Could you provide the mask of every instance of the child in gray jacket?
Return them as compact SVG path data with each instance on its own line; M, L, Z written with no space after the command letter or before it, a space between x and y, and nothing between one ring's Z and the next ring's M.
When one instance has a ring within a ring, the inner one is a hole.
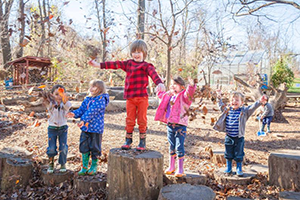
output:
M218 104L222 113L213 128L218 131L226 132L225 141L225 155L226 163L227 169L226 167L225 173L229 174L232 173L232 160L235 160L237 164L236 171L237 176L243 176L242 165L244 154L244 138L245 132L246 122L249 118L254 112L262 103L268 97L262 96L260 100L249 106L244 106L244 95L239 92L233 92L230 97L230 105L226 106L222 101L220 97L220 90L218 96L219 100Z

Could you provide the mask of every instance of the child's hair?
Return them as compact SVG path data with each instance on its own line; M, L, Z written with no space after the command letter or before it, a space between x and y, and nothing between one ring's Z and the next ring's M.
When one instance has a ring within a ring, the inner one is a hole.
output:
M175 76L171 79L173 79L173 81L180 85L184 87L185 85L185 81L179 76Z
M57 90L59 88L65 89L64 90L66 93L65 87L59 84L55 85L54 85L51 90L51 94L53 94L55 90Z
M269 97L267 95L263 95L266 97L266 102L268 102L269 101Z
M146 43L142 40L137 40L133 42L130 47L130 54L132 54L132 53L137 51L141 51L143 54L144 60L147 56L147 47Z
M106 93L106 86L104 82L100 80L93 80L91 81L90 81L89 85L92 87L97 87L99 89L98 93L93 96L97 96L101 94Z
M244 102L245 98L243 94L240 92L235 91L231 93L231 98L236 97L240 97L243 102Z

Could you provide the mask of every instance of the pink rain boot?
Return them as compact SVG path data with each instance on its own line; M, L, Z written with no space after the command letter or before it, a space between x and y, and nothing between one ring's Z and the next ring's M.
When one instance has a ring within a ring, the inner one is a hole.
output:
M165 171L166 172L164 173L169 175L174 173L175 171L175 164L176 154L172 155L170 155L169 166L169 168Z
M184 157L180 157L182 158L178 158L178 169L175 174L175 177L181 177L185 175L184 172L183 165L184 161Z

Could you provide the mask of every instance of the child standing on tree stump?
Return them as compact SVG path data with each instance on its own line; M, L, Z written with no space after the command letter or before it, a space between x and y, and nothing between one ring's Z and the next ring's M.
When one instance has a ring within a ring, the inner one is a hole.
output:
M270 97L266 96L266 100L262 102L262 110L261 108L262 112L260 116L259 117L259 121L260 119L262 123L261 132L264 132L264 129L267 124L267 133L271 133L270 126L271 122L273 118L274 112L274 110L271 104L269 102L268 104L269 98Z
M42 93L49 115L48 124L49 122L48 131L48 143L47 154L49 158L49 165L47 173L54 173L54 156L58 155L57 146L57 139L59 142L59 157L58 161L61 166L59 172L65 172L66 170L67 154L68 150L67 139L68 128L67 123L67 118L64 116L68 113L72 103L69 102L65 92L65 88L61 85L56 85L52 87L52 88L50 93Z
M126 137L125 144L120 148L127 150L131 148L132 140L132 135L136 121L136 119L139 126L140 143L136 149L140 151L145 150L146 146L147 115L148 104L148 95L147 91L148 81L148 76L150 76L153 81L157 86L157 91L164 91L165 88L153 65L144 61L147 55L147 47L146 43L142 40L137 40L131 44L130 49L130 53L133 59L125 61L121 61L98 63L94 60L89 61L89 65L103 69L121 69L126 72L124 99L126 99L126 109L127 113L126 122Z
M188 116L186 113L192 102L193 97L196 87L193 79L189 79L189 84L186 90L184 81L181 77L177 76L171 80L170 90L167 92L162 91L157 94L161 101L160 105L159 105L155 116L155 120L163 122L167 124L167 131L168 141L170 145L169 150L170 155L169 168L164 172L167 174L173 174L175 171L175 163L176 155L178 158L178 168L175 174L176 177L182 177L184 174L184 169L183 167L185 151L184 150L184 140L185 140L188 121Z
M249 106L245 107L244 105L244 95L239 92L233 92L230 96L230 104L228 108L221 100L221 91L218 91L219 106L222 113L213 128L218 131L226 132L225 141L225 151L226 167L225 174L232 174L232 160L235 160L237 165L236 168L236 174L239 176L243 176L242 165L244 154L244 137L245 133L246 123L249 118L254 112L267 98L264 94L260 100Z
M78 109L67 114L67 117L71 117L80 118L80 121L78 125L82 131L80 137L80 146L79 144L80 153L82 153L82 169L78 173L78 175L95 175L97 171L98 159L101 155L101 150L102 136L104 128L104 119L105 109L109 102L109 96L106 92L106 88L104 82L98 80L94 80L90 82L90 86L89 91L90 95L84 99L81 105ZM92 163L90 169L88 169L90 155L92 159Z

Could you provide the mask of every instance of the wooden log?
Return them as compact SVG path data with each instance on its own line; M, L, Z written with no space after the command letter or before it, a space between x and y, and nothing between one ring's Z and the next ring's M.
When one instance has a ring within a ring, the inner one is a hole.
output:
M32 153L28 151L24 148L16 146L14 147L6 147L1 149L0 152L0 179L1 179L3 172L5 163L6 163L7 158L20 157L30 159L32 158ZM1 184L1 180L0 182Z
M194 199L209 200L213 200L217 197L216 196L212 189L208 187L204 186L197 185L183 184L172 184L174 185L169 185L162 188L159 195L158 200L181 200Z
M300 198L300 192L293 192L283 191L285 192L280 192L279 195L279 200L299 200Z
M185 172L186 176L180 177L176 177L173 175L164 175L163 177L164 183L169 184L176 184L187 183L193 185L205 185L207 181L207 177L204 175L197 173L189 172Z
M109 188L108 193L108 199L138 200L142 199L146 200L151 199L157 199L159 192L163 185L163 155L156 151L149 150L140 152L133 150L122 150L118 148L115 148L110 150L108 161L108 184Z
M75 172L68 170L65 172L59 172L59 170L55 169L53 173L48 174L47 171L46 167L45 169L42 169L41 177L43 181L44 184L50 186L54 186L65 181L71 180L73 177Z
M97 175L91 176L76 176L74 179L74 187L79 193L88 194L91 192L94 192L100 190L104 191L106 187L107 181L106 174L100 173L95 174Z
M252 179L256 176L257 173L250 168L252 167L243 167L243 171L244 173L243 177L238 177L235 172L229 175L224 173L225 169L226 168L220 168L215 170L214 173L214 178L220 182L224 184L228 183L242 185L246 185L250 183Z
M275 185L277 185L284 189L289 190L300 191L300 150L277 150L279 151L271 152L271 153L268 160L269 170L269 180L270 184Z
M23 158L7 158L5 163L4 165L2 177L1 182L1 191L5 191L10 190L14 188L18 188L25 187L27 186L32 175L33 170L33 166L31 161L29 159Z

